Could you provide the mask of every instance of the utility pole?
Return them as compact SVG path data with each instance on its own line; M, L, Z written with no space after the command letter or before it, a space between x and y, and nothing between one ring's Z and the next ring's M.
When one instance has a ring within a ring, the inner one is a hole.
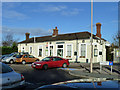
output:
M91 0L91 53L90 66L90 73L92 73L93 69L92 60L93 62L93 44L92 46L93 40L93 0Z

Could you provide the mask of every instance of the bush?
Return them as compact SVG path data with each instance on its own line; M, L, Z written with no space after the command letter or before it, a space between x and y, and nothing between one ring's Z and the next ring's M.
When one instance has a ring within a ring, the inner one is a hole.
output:
M17 52L18 50L17 46L13 47L3 46L2 49L2 55L7 54L14 53L12 52Z

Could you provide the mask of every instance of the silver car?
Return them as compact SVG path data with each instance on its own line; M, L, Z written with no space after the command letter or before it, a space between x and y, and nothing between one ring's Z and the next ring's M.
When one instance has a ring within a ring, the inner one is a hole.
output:
M3 63L0 62L0 70L1 68L0 73L0 89L7 89L21 87L25 86L25 82L24 77L22 74L17 73L11 68L7 65Z
M10 54L2 59L1 61L5 63L8 63L13 64L15 61L16 57L16 53L11 53L13 54Z

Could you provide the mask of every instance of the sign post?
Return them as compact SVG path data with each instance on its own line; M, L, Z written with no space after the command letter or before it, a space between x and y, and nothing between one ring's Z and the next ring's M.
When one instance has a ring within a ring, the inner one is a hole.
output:
M102 65L109 65L109 62L107 61L103 61L101 62L100 63L100 74L102 70Z
M111 66L111 73L112 75L112 70L113 62L111 61L109 61L109 65Z

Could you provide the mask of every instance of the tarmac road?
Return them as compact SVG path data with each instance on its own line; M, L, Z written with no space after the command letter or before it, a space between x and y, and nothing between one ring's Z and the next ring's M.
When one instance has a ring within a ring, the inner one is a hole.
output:
M33 69L30 65L30 64L23 65L21 64L9 64L11 68L12 67L16 72L23 74L25 78L26 82L26 89L34 89L43 85L52 84L54 83L66 81L76 79L82 79L82 77L78 77L70 75L68 72L68 71L63 70L56 68L54 68L46 70L39 70Z

